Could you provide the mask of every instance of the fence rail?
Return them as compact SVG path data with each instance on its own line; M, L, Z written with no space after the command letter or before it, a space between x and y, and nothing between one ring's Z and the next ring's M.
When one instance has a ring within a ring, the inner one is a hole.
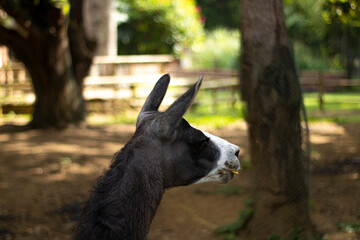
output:
M212 93L214 99L211 101L213 105L222 101L226 101L232 104L239 99L239 75L237 71L202 70L190 71L183 71L177 65L176 61L172 56L166 55L148 56L140 55L138 56L126 56L110 57L106 56L94 58L94 63L91 71L91 75L85 78L84 96L89 103L98 102L113 102L126 99L130 99L129 104L134 107L141 106L148 93L148 89L152 87L155 81L165 72L170 72L172 77L170 85L170 97L176 98L178 93L191 86L199 75L204 75L203 90L216 92L220 89L228 91L229 96L223 99L216 97L216 94ZM32 88L29 77L21 63L12 63L11 65L5 66L0 68L0 86L1 112L16 111L28 112L31 110L25 110L26 106L31 107L34 97L32 93ZM316 91L319 95L319 105L321 110L323 107L323 93L330 91L335 91L346 88L356 87L360 87L360 79L354 80L345 79L344 74L322 72L304 71L299 76L300 82L304 91ZM19 105L14 102L15 96L26 96ZM109 111L117 104L107 104Z

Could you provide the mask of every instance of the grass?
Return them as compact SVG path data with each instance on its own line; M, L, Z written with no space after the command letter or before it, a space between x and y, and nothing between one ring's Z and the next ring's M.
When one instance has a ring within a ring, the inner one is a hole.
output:
M359 91L340 92L325 93L323 97L324 101L324 111L319 110L318 93L304 93L304 101L307 111L309 121L314 122L324 121L338 123L349 123L360 122L360 96ZM212 97L210 92L202 91L198 95L195 101L195 105L186 114L184 118L194 125L211 128L220 128L225 126L234 125L244 121L244 103L238 100L232 105L223 101L215 105L212 102ZM135 124L139 110L133 110L129 108L118 114L104 114L90 113L87 119L88 123L93 125L110 124ZM31 119L30 115L20 115L13 113L7 114L3 114L0 118L0 123L16 123L20 120L27 122ZM217 99L226 99L228 93L225 91L217 91Z
M199 106L194 110L187 112L184 118L193 124L198 125L202 125L214 128L221 128L221 127L233 124L244 119L242 108L242 104L235 104L234 108L230 107L225 104L220 104L215 106L207 105L203 106Z
M336 223L336 225L338 229L348 233L357 233L355 234L360 235L360 225L358 223L354 223L345 221L340 221Z
M13 112L9 112L11 113L1 115L0 113L0 124L23 124L28 122L31 121L31 115L29 114L17 114Z
M319 108L318 93L304 93L304 102L308 115L309 120L312 122L317 122L322 121L338 123L345 123L360 122L360 92L335 92L331 93L326 93L323 95L324 105L324 109L322 112ZM210 96L205 93L199 96L198 100L200 106L186 114L185 117L188 121L196 125L203 125L215 128L218 128L236 123L236 122L244 120L244 103L237 102L233 108L224 103L216 105L216 107L204 103L209 102ZM225 93L219 93L219 98Z
M323 96L324 106L324 110L327 111L351 110L360 110L360 93L358 92L335 92L331 93L325 93ZM308 111L317 110L319 110L318 93L305 93L304 96L304 102L306 107Z
M249 200L246 204L245 208L242 210L238 212L238 218L235 222L225 225L217 227L214 231L215 233L225 240L234 240L238 239L236 235L237 235L238 232L244 228L246 224L250 219L253 215L254 212L253 207L253 201Z
M128 109L118 114L106 114L90 113L87 117L87 122L91 124L92 125L101 125L122 124L135 124L137 119L138 111Z
M318 95L317 93L304 93L304 101L309 118L310 122L322 121L339 123L343 123L360 122L360 96L359 92L335 92L331 93L325 93L323 96L324 105L324 109L321 111L319 106Z
M237 123L243 121L244 118L243 113L244 104L238 101L233 105L224 102L214 105L212 104L212 100L211 96L209 92L204 91L204 92L199 93L192 108L187 112L184 118L192 124L198 126L203 126L211 128L219 128ZM88 122L95 125L106 124L132 124L136 123L137 114L141 110L134 110L128 109L121 113L117 114L99 114L93 113L89 114L88 118ZM225 91L219 91L217 95L218 99L222 99L227 97Z
M244 117L243 111L244 107L244 102L237 101L233 104L223 101L216 104L213 103L213 97L211 92L205 91L200 92L195 100L197 104L191 110L187 112L184 118L193 124L199 126L206 126L212 128L219 128L233 124L240 121L243 121ZM216 98L219 100L223 99L227 99L229 93L225 90L221 90L216 92ZM239 99L238 94L235 98Z

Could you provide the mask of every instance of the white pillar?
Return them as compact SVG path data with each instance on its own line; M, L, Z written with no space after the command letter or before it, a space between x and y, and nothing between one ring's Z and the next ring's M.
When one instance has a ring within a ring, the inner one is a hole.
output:
M113 0L101 0L103 1L95 0L89 0L85 1L84 10L84 17L86 23L87 33L93 35L97 40L97 50L96 55L104 55L117 56L117 23L115 17L115 9L114 5Z

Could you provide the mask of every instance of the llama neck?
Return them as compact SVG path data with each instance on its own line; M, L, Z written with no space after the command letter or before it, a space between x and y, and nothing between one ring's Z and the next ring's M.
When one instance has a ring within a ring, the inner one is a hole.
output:
M74 238L77 239L145 239L151 222L161 201L164 190L161 173L161 166L148 166L150 161L143 157L141 159L136 152L132 152L125 157L120 153L115 157L122 161L117 165L115 160L111 167L100 180L84 210L84 215L87 215L80 224L80 228L88 233L79 233L85 238Z

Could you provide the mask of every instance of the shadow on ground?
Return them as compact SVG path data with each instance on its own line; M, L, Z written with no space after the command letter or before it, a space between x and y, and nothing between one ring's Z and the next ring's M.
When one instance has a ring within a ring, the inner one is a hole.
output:
M87 128L71 128L63 131L39 130L31 130L21 126L0 126L0 239L70 239L75 222L94 182L109 164L113 155L117 151L129 140L135 129L134 125L91 126ZM344 234L336 228L335 223L339 221L360 222L360 178L359 174L360 140L360 124L339 125L331 124L312 124L311 135L313 158L312 195L312 215L320 230L327 233L327 239L344 239ZM220 239L213 233L214 227L232 222L237 218L237 212L244 207L246 201L250 198L251 178L251 170L243 170L240 175L235 177L228 185L207 184L176 188L167 190L150 230L148 240L183 239ZM248 159L247 131L244 127L217 129L211 132L241 146L241 159ZM346 239L357 239L357 235L349 234ZM226 190L225 186L229 186L231 191Z

